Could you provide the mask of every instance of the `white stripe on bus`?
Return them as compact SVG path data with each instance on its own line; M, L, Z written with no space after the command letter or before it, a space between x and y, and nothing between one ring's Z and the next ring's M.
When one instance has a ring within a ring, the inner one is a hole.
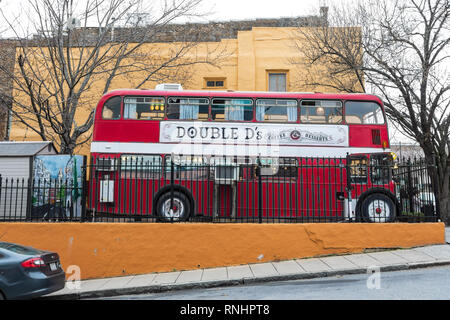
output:
M239 145L240 146L231 145L184 144L156 143L139 143L117 142L91 142L91 153L149 154L166 154L203 155L230 156L252 156L275 157L345 157L347 154L358 153L390 152L390 149L355 147L321 147L306 146L302 147L298 146L275 146Z

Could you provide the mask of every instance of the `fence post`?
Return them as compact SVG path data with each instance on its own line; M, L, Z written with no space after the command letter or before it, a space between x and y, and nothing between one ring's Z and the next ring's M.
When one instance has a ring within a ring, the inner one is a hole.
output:
M257 159L257 164L256 173L258 177L258 217L259 223L262 223L262 186L261 167L260 156L258 156Z
M352 182L351 175L350 160L350 156L348 152L347 151L346 158L346 176L347 180L346 189L348 202L347 209L349 217L352 215Z
M0 176L0 215L2 212L1 208L2 204L2 199L3 183L3 179L1 173ZM0 221L2 221L6 220L6 210L3 210L3 216L0 216ZM6 195L5 196L6 198Z
M172 152L171 159L171 169L170 186L171 191L170 207L169 212L173 212L173 206L174 188L174 155ZM173 213L171 216L171 222L173 222Z
M27 205L25 221L26 220L32 221L32 214L33 206L32 201L34 180L35 179L31 176L28 177L27 188Z
M432 157L432 162L431 166L432 176L432 184L435 202L436 208L436 216L437 220L441 220L440 196L439 189L438 176L436 160L435 154L433 152Z
M86 218L86 207L88 199L89 194L88 196L87 189L88 191L87 171L88 169L87 158L85 155L83 158L83 163L81 175L82 177L82 182L81 199L80 201L81 205L80 222L83 222ZM90 179L92 179L92 172L90 175ZM91 166L93 162L94 161L91 161Z
M2 178L3 180L1 173L0 176L0 207L1 205L2 193L3 187L3 183Z
M412 165L411 160L412 159L408 158L407 163L407 184L406 189L407 187L407 192L408 206L411 213L413 213L415 209L414 206L414 192L413 188L412 179L411 167Z

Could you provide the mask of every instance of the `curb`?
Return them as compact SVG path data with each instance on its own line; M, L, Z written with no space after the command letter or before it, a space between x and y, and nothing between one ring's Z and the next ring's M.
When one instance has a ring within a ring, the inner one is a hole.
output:
M278 275L264 277L209 281L201 282L196 282L177 284L170 284L123 288L96 290L78 293L55 295L40 298L37 300L74 300L92 298L110 297L124 295L131 295L157 293L181 290L205 288L226 287L262 283L276 281L284 281L331 277L333 276L357 274L367 274L367 268L357 268L355 269L346 269L316 272L308 272L296 274ZM450 260L440 260L442 261L425 262L402 264L398 264L379 267L382 272L409 270L424 268L450 265Z

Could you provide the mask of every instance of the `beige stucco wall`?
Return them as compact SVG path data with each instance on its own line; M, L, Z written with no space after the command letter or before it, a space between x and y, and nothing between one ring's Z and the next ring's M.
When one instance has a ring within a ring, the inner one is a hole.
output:
M204 77L217 77L226 78L226 89L238 91L268 91L268 71L282 71L287 73L287 91L329 91L329 89L321 88L309 88L299 87L296 80L307 72L298 65L291 64L290 60L299 57L299 52L294 45L294 40L302 42L296 28L270 27L254 27L251 31L239 31L236 39L224 39L220 42L200 43L185 56L186 59L221 57L215 62L219 65L201 64L190 66L188 71L191 76L188 82L183 84L184 89L200 90L204 89ZM102 95L105 80L100 75L92 84L89 90L83 95L84 105L79 107L75 117L78 124L83 123ZM10 139L18 141L27 140L41 140L39 136L16 121L12 122ZM112 83L110 90L122 88L133 88L144 78L143 74L136 73L131 77L118 77ZM172 45L176 47L176 43L164 43L152 44L143 45L142 50L154 50L162 55L168 55ZM87 143L76 149L76 153L87 155L91 144ZM153 89L157 83L148 81L142 88Z

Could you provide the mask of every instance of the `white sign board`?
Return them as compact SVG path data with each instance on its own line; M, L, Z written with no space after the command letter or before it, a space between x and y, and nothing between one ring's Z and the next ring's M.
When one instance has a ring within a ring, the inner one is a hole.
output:
M222 144L270 145L276 145L305 146L309 145L320 146L348 146L348 126L340 125L287 124L247 123L231 123L188 121L165 121L160 123L160 142L177 143Z

